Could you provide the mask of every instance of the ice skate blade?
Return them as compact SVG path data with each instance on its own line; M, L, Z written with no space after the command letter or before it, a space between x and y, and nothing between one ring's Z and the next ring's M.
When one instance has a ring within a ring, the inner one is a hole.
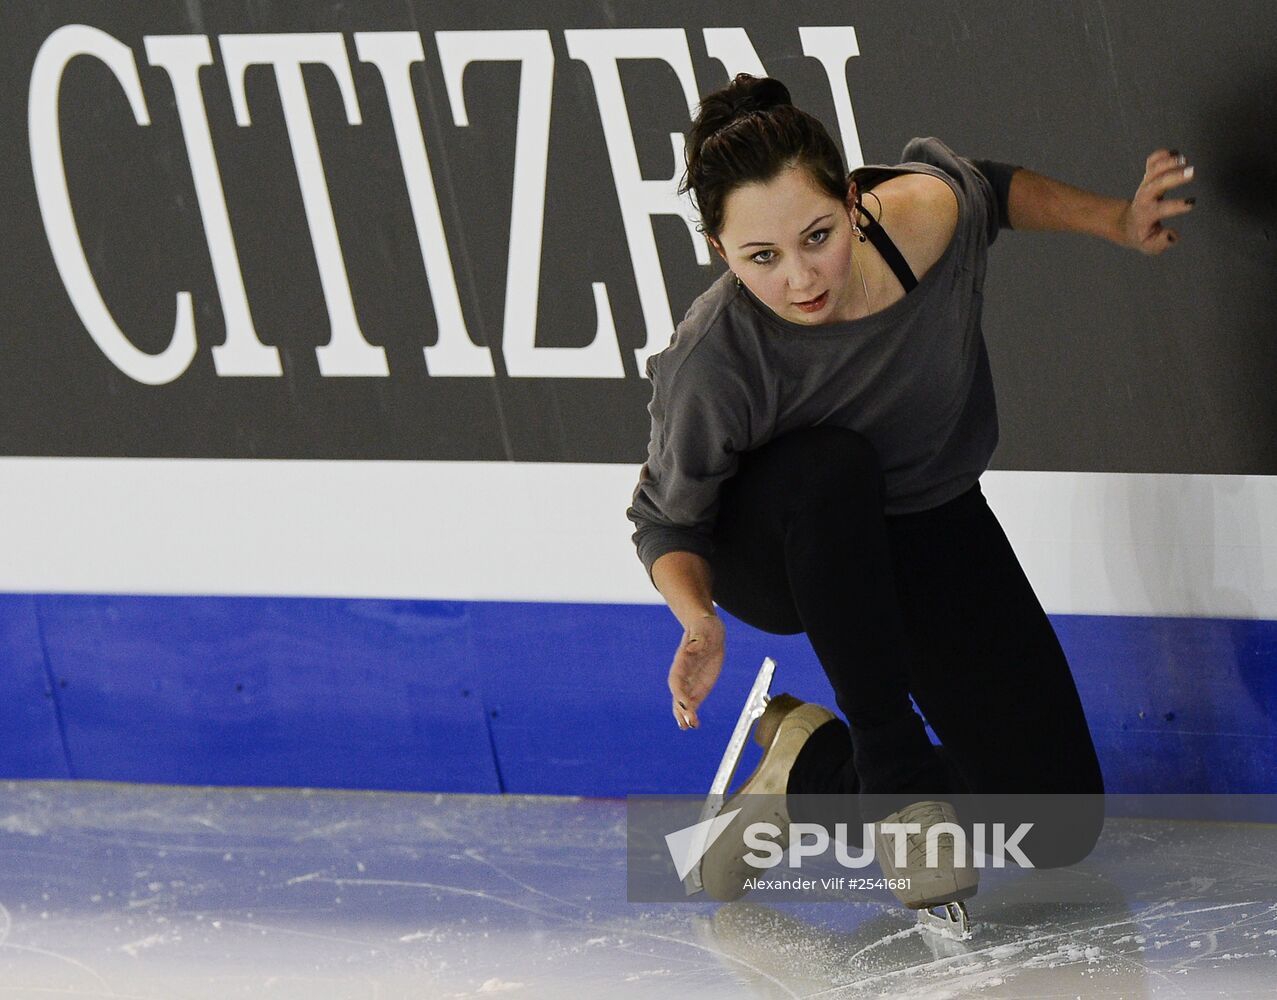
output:
M958 901L941 904L918 911L918 923L922 928L955 940L969 940L972 935L970 918L964 902Z
M727 798L727 792L743 751L751 726L765 711L769 698L769 693L776 665L768 656L763 662L740 714L712 783L698 821L702 823L718 814ZM685 895L692 895L703 890L700 862L683 879Z

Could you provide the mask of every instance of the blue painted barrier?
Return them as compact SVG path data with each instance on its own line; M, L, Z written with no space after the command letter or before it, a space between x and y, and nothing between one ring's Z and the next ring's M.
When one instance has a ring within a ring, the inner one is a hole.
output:
M780 664L774 689L829 703L829 687L804 636L769 636L728 617L729 661L695 731L680 732L671 717L665 676L681 630L663 606L219 597L141 597L90 595L0 595L0 690L6 722L0 732L0 777L71 778L159 783L620 796L630 793L704 791L759 662L770 655ZM1275 792L1277 781L1277 621L1056 615L1053 620L1074 671L1111 792Z

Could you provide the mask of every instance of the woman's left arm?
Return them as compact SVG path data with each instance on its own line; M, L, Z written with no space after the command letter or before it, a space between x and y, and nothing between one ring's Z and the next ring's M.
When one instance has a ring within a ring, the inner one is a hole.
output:
M1014 230L1065 231L1086 233L1150 255L1160 254L1180 238L1175 231L1162 225L1164 219L1191 212L1196 198L1165 199L1166 192L1189 181L1193 175L1193 168L1176 150L1159 150L1148 156L1144 178L1130 201L1094 194L1023 168L1018 168L1012 176L1008 197L1009 224Z

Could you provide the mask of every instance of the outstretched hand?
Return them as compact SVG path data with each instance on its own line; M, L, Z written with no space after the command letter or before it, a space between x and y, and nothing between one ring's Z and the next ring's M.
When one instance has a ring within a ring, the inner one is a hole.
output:
M673 699L672 709L680 729L698 728L697 709L711 691L719 676L724 656L725 642L725 627L717 615L711 614L699 618L686 628L670 669L668 683Z
M1150 255L1160 254L1179 239L1178 233L1162 224L1162 220L1191 212L1196 199L1164 198L1168 191L1186 183L1192 178L1194 169L1177 150L1158 150L1149 156L1146 162L1146 173L1134 197L1123 210L1119 219L1119 226L1124 245Z

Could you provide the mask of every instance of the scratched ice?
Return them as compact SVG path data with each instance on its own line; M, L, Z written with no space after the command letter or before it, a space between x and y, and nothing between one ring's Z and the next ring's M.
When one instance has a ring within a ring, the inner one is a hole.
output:
M208 1000L241 997L374 1000L477 997L718 997L1103 998L1271 997L1277 965L1277 827L1110 819L1098 848L1083 864L1054 873L1009 871L986 879L971 908L978 932L970 942L950 942L916 930L907 914L886 903L636 905L625 902L625 804L615 801L290 790L210 789L58 782L0 782L0 999L50 996ZM1044 903L1041 878L1067 881L1069 904Z

